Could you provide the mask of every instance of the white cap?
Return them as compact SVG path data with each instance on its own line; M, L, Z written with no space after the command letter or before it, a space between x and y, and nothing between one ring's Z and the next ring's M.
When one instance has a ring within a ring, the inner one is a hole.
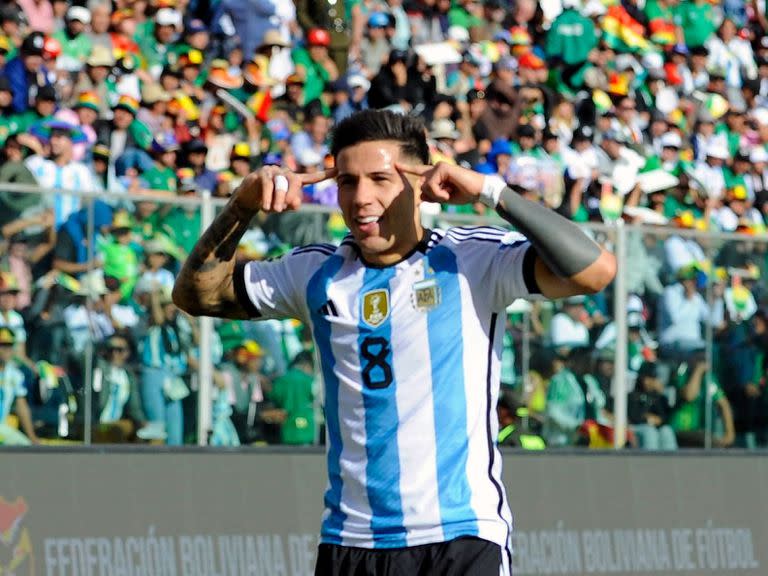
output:
M627 313L642 313L644 307L642 299L638 295L634 294L630 294L627 299L626 308Z
M615 67L617 71L623 71L628 70L635 71L636 60L633 55L629 54L620 54L616 56L614 61Z
M302 148L296 155L296 160L299 165L306 167L313 167L318 166L322 163L323 159L320 154L311 148Z
M633 328L643 327L646 323L642 314L637 312L630 312L627 316L627 323L628 327Z
M764 146L759 146L752 149L749 156L749 160L751 163L764 162L768 162L768 153Z
M588 0L588 1L581 11L582 15L590 18L594 16L602 16L607 12L607 8L603 2L599 0Z
M371 85L369 80L360 74L352 74L348 79L348 84L350 88L363 88L367 92L370 88Z
M462 43L465 42L469 42L470 38L469 31L465 28L461 26L455 25L449 27L447 33L448 39L451 40Z
M682 147L682 142L681 138L679 134L675 132L668 132L661 137L660 142L662 147L673 147L679 149Z
M756 108L752 113L753 119L761 125L764 126L768 125L768 108Z
M664 58L661 53L655 52L648 52L643 56L641 61L644 68L649 69L663 69L664 63Z
M706 148L706 156L707 156L724 160L728 160L730 156L729 151L725 144L718 140L709 143Z
M70 21L75 20L79 21L85 24L90 24L91 20L91 15L90 11L86 8L81 6L71 6L66 13L66 20Z
M170 26L179 27L182 21L181 14L177 10L170 8L161 8L155 15L155 23L162 26Z
M443 118L434 121L432 124L429 136L434 139L452 139L454 140L459 138L460 134L455 125L454 122L447 118Z

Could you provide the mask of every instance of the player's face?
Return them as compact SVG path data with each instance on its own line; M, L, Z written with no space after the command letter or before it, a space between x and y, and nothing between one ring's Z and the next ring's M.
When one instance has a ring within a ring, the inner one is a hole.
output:
M372 264L389 265L399 261L415 247L423 234L419 214L419 200L410 182L396 168L396 162L414 163L412 159L406 158L400 159L401 147L396 141L374 141L360 143L342 150L337 157L338 201L346 223L361 250L365 260Z

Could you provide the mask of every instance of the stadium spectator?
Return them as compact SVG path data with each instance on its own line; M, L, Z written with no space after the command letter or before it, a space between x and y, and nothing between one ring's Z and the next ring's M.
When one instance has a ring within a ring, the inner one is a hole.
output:
M14 134L6 139L2 149L2 165L0 165L0 183L6 183L30 185L35 185L36 181L33 175L27 167L24 161L24 149L23 142L34 138L28 135L20 134ZM24 212L40 203L40 194L20 193L3 190L0 185L0 225L4 226L11 223L16 219L21 217ZM4 232L3 236L8 237L8 233Z
M112 48L97 44L86 59L84 69L78 74L78 79L73 89L73 94L78 95L84 93L93 93L98 103L98 110L100 118L107 118L111 116L111 105L115 103L118 96L115 91L114 83L107 80L115 63Z
M312 41L309 37L313 30L320 29L326 31L327 39L323 41L328 48L328 52L337 71L342 74L346 72L349 61L355 62L361 58L361 44L365 23L362 3L357 0L296 0L296 19L298 23L307 33L307 39L311 45Z
M56 241L56 235L53 226L53 218L51 212L41 212L40 214L28 218L16 220L2 228L2 236L8 236L6 254L0 248L0 269L5 269L16 281L19 291L17 295L16 306L19 310L25 309L31 302L34 276L32 271L52 250ZM41 226L42 238L33 243L31 236L25 232L26 227Z
M110 158L114 160L117 170L123 174L130 169L137 169L140 173L149 169L153 163L145 151L151 146L153 135L148 127L136 119L139 107L138 101L130 96L122 95L112 109L112 120L101 119L95 126L98 142L108 147L110 152Z
M212 428L209 443L212 446L240 446L241 444L237 431L231 419L233 412L231 398L231 392L227 384L227 379L221 371L214 374L213 381L214 385L212 393L213 398L212 415Z
M705 443L706 410L710 404L707 398L707 387L710 388L713 424L712 446L723 448L731 446L736 438L732 409L714 374L710 372L703 354L699 354L690 358L688 362L681 363L673 377L673 383L677 392L677 400L669 424L675 431L679 447L703 447Z
M569 350L578 347L586 347L590 341L590 331L592 324L589 315L584 306L586 298L582 296L573 296L562 300L562 310L552 318L549 335L552 346L561 353L567 354Z
M313 151L322 161L329 152L329 148L327 140L329 132L329 124L328 119L319 108L309 105L305 118L304 129L295 133L292 137L290 147L295 157L298 158L302 156L305 151Z
M268 395L269 399L274 403L276 409L281 409L285 411L285 418L280 427L280 440L282 444L299 445L314 444L316 431L315 422L314 362L310 351L301 351L293 359L287 372L273 381L271 390Z
M178 257L186 257L197 239L200 228L201 217L200 210L193 204L186 204L171 207L163 217L160 225L156 228L152 227L145 236L146 240L151 240L162 234L171 240L170 245L164 247L168 251L171 245L175 248L174 255ZM183 169L179 171L182 175L178 184L178 194L189 199L196 197L196 185L192 174L184 174Z
M308 103L320 98L326 83L334 81L340 76L338 66L330 56L329 51L331 36L327 30L320 28L312 28L307 32L306 41L306 48L299 47L295 48L292 56L296 67L296 73L304 82L303 102Z
M545 417L546 405L549 383L553 375L563 369L564 365L561 359L550 348L537 348L531 357L528 375L528 381L524 383L523 395L529 418L529 427L537 433L541 431Z
M361 43L361 56L362 72L369 78L373 78L387 61L391 46L386 36L385 30L388 23L388 16L383 12L373 12L368 17L366 33Z
M731 285L724 288L724 328L719 338L720 372L723 388L733 407L738 444L743 447L752 448L757 447L758 435L764 425L762 416L764 399L762 359L759 346L764 340L764 316L757 314L757 306L754 297L739 275L731 279Z
M683 359L694 352L703 350L705 343L703 332L703 325L710 321L709 307L697 289L697 279L701 277L702 272L694 264L680 270L678 274L678 282L666 287L659 302L660 309L658 313L660 353L662 357L679 360Z
M98 344L110 337L115 331L107 306L106 297L109 293L102 270L96 269L81 276L78 286L74 294L75 298L63 311L63 318L68 331L68 339L72 346L69 351L74 359L81 360L89 341Z
M7 327L0 327L0 391L2 392L0 406L0 445L26 445L39 443L33 424L30 409L26 399L27 390L24 384L24 376L19 368L15 365L14 356L14 347L16 343L14 332ZM15 411L24 434L8 425L7 420L11 411Z
M88 234L89 218L89 208L85 207L71 214L60 228L53 256L53 268L65 273L76 276L98 266L95 239ZM92 207L94 230L102 234L107 234L112 223L113 213L111 207L101 201L95 201Z
M232 350L228 361L220 367L230 389L232 409L231 418L242 444L250 444L267 440L276 441L279 436L279 428L275 427L285 420L285 411L273 408L268 396L271 389L271 384L262 373L264 353L260 345L252 340L246 340Z
M180 334L177 308L173 305L169 292L163 291L159 285L153 285L149 300L149 328L140 345L141 367L140 391L144 412L148 421L163 429L167 445L177 446L183 444L183 414L181 401L188 396L190 392L182 377L186 374L188 365L187 350Z
M94 403L94 422L96 422L94 433L94 443L121 443L134 440L137 431L147 423L142 409L139 388L134 376L128 368L131 351L130 342L124 337L116 333L106 340L103 347L103 354L98 360L94 369L93 381Z
M491 142L501 139L511 140L515 137L519 116L516 106L518 100L514 89L498 81L492 81L485 91L486 108L476 121L476 139L479 133L482 140L487 140Z
M50 80L47 69L44 65L43 58L44 36L39 32L32 32L23 39L17 56L9 60L4 67L4 74L9 80L13 94L12 107L15 113L22 113L28 109L38 90L43 86L50 85Z
M664 268L666 272L674 278L682 271L687 270L694 266L699 265L705 262L706 258L703 250L695 238L674 234L664 241ZM695 219L691 212L685 211L678 218L678 222L682 228L693 228L696 224Z
M654 360L656 355L655 351L658 346L646 329L645 313L643 301L636 295L630 293L627 303L627 321L628 368L631 374L635 374L646 360ZM615 345L617 333L616 321L610 321L603 328L594 345L597 350L605 349L615 351Z
M369 103L372 108L385 108L391 106L398 106L405 111L409 110L415 99L412 89L413 85L409 86L408 55L406 51L392 50L389 55L387 63L371 81L371 86L368 96Z
M183 149L186 154L186 163L192 170L194 174L193 178L198 190L202 191L205 190L212 192L216 190L217 184L217 178L216 173L206 167L206 156L208 152L208 148L204 142L200 139L194 139L186 144Z
M664 383L661 378L658 366L655 362L645 362L639 368L634 389L628 396L628 420L638 440L640 448L647 450L677 450L677 442L675 433L669 424L672 409L665 391Z
M82 68L93 47L91 37L86 31L91 22L91 12L83 6L72 6L65 12L65 28L56 32L51 36L60 42L62 49L56 63L58 68L62 68L69 71L76 72Z
M576 443L579 428L585 420L586 412L586 397L575 374L566 366L552 375L547 388L546 405L546 416L543 428L543 436L548 447L558 447L571 446Z
M142 177L145 182L148 189L157 191L170 192L175 192L177 185L177 153L180 148L174 134L164 133L161 132L154 137L149 152L153 162L152 167L143 172Z
M52 119L57 106L57 95L54 86L50 85L46 85L39 88L35 96L32 106L22 113L14 115L9 127L11 132L22 133L29 132L31 127L39 128L39 123L43 121ZM38 136L39 132L33 134Z
M9 329L13 334L13 348L16 358L25 366L29 368L33 368L33 364L27 354L27 333L23 317L19 312L20 309L17 298L20 291L18 280L14 275L8 272L0 273L0 327Z
M143 247L146 258L144 265L144 271L139 277L135 289L138 294L149 294L158 289L165 292L172 290L174 280L174 276L166 267L169 261L168 245L160 238L146 242Z

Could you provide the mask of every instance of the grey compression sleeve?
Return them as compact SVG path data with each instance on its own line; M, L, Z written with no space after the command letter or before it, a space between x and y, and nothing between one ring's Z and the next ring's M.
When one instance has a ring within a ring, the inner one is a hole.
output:
M525 199L509 187L505 187L502 191L496 209L498 214L513 225L530 240L538 255L549 268L559 276L566 278L574 276L588 267L598 259L602 249L575 224L546 207Z

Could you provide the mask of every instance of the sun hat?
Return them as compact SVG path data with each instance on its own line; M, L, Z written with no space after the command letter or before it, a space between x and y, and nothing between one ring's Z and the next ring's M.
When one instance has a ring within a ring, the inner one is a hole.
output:
M216 87L226 90L233 90L242 87L244 81L242 75L234 75L229 69L229 65L227 61L222 59L218 59L211 62L207 82Z
M71 21L76 20L86 25L91 23L91 15L90 11L86 8L82 6L75 5L70 7L67 11L65 15L65 21Z
M460 137L460 133L456 128L454 122L446 118L442 118L434 121L431 126L431 129L429 134L430 138L437 139L448 139L455 140Z
M100 112L100 99L97 93L92 91L84 91L79 94L76 102L73 108L87 108L96 112Z
M134 98L128 95L123 95L119 97L117 104L114 107L114 109L123 109L129 112L134 116L137 114L139 107L139 102Z
M86 61L86 65L93 67L111 67L115 65L115 61L112 50L102 45L97 45L93 47L90 55Z
M273 46L285 47L289 47L292 45L285 40L279 30L275 29L270 29L265 32L261 42L260 47Z
M62 120L54 118L50 118L33 124L28 131L33 135L45 142L49 141L54 131L59 132L66 132L73 143L77 144L86 142L87 138L84 132L78 126Z

